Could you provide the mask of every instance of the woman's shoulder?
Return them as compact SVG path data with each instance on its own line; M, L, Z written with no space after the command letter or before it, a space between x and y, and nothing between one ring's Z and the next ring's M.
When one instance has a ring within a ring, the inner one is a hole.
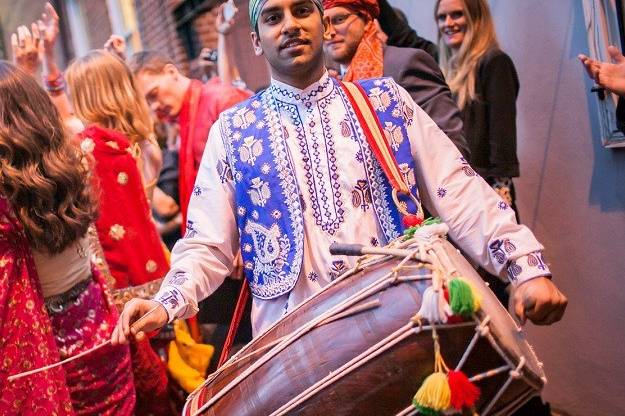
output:
M502 69L507 67L514 69L514 64L511 57L506 53L498 47L493 47L483 54L479 62L479 66L481 70L497 70Z

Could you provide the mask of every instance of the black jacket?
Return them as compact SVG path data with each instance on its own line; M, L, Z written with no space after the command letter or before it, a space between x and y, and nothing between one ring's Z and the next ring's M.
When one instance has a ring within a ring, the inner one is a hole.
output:
M463 133L463 126L461 114L452 96L448 86L439 67L432 57L422 50L411 48L399 48L387 45L384 50L384 76L392 77L398 84L407 90L417 105L419 105L447 135L461 152L465 158L469 158L468 145Z
M519 90L519 79L511 58L501 50L495 48L485 54L478 63L476 82L476 99L466 104L462 112L465 137L469 145L471 154L470 162L474 169L484 178L493 177L519 177L519 165L517 156L516 117L516 101Z

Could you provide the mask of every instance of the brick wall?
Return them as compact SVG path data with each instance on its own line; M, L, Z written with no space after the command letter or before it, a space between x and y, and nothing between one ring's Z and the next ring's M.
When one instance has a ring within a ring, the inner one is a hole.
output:
M135 5L141 38L144 49L151 49L160 51L166 54L172 59L186 72L188 68L187 55L177 35L172 15L173 10L180 2L180 0L136 0Z
M80 7L84 13L89 40L89 45L91 49L97 49L102 48L107 39L111 36L112 30L107 6L106 1L83 0L79 0Z
M185 74L196 73L197 62L191 62L176 29L173 14L174 9L185 0L135 0L140 32L144 49L155 49L167 53L179 66ZM241 13L232 34L234 47L233 52L234 58L243 78L253 90L266 85L268 81L268 72L263 59L254 56L249 36L248 9L248 0L234 0ZM199 44L199 50L203 47L215 48L217 44L217 35L215 25L217 10L213 8L195 17L191 23Z

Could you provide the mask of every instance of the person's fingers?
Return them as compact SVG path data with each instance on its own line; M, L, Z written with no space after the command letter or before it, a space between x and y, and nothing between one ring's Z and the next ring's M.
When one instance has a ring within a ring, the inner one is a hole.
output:
M608 52L610 56L615 63L621 63L625 62L625 58L620 50L616 47L612 45L611 44L608 48Z
M130 335L130 320L134 314L134 310L135 300L131 299L125 306L120 317L121 327L122 332L127 339Z
M47 2L45 6L45 11L54 21L58 21L59 19L59 17L56 11L50 2Z
M31 25L31 31L34 43L37 44L40 40L40 32L38 26L36 22L33 22Z
M10 40L12 48L12 52L13 54L14 60L18 57L19 51L18 42L18 38L16 33L13 33L11 36Z
M134 336L136 341L140 342L141 341L145 338L145 332L143 331L138 331Z
M519 320L521 324L524 324L526 320L525 312L521 298L519 296L515 296L514 299L514 308L515 314Z
M544 299L534 299L532 296L532 299L524 302L525 316L533 322L540 322L544 320L550 314L552 305Z

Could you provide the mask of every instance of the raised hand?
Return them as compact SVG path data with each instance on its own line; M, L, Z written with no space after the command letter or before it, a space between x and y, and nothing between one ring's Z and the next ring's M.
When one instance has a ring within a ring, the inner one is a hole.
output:
M38 70L42 60L43 50L43 46L37 24L33 23L31 27L32 32L24 25L17 27L17 33L11 34L11 43L14 61L17 66L34 76Z
M126 61L126 52L127 48L126 43L124 38L118 35L111 35L104 45L105 49L121 58L122 60Z
M59 33L59 17L53 6L49 2L45 4L44 11L37 23L40 34L43 41L43 45L45 53L52 58L54 49Z
M232 2L228 1L220 5L218 9L218 13L216 19L216 27L219 34L226 35L231 31L235 23L235 18L238 12L238 8Z

